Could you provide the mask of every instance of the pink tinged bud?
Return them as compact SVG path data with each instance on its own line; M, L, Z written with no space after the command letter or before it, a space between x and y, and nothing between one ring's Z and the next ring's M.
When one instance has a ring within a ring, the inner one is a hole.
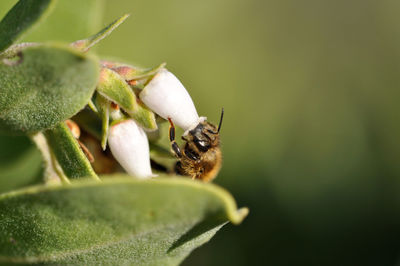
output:
M137 70L131 67L127 66L121 66L111 69L116 72L123 78L126 80L130 80L131 78L137 74Z
M177 125L186 131L199 123L199 117L193 102L188 92L182 84L172 73L165 69L161 69L139 94L140 99L153 111L163 118L166 119L170 118Z
M145 132L133 119L128 119L113 125L110 130L108 138L108 143L111 151L114 157L125 170L129 174L136 177L144 179L154 176L152 173L150 163L150 157L148 140Z

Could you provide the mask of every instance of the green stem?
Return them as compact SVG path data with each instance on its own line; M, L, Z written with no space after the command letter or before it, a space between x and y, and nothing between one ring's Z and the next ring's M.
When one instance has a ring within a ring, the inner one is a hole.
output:
M60 166L57 161L53 152L50 152L50 156L52 167L53 165L54 170L57 174L63 184L69 184L71 183L67 176L64 173L60 167Z
M57 161L54 157L54 155L50 149L46 139L43 134L40 132L30 136L31 140L35 143L38 149L40 150L45 167L44 176L44 180L46 184L51 183L59 183L61 182L65 184L69 184L70 182L64 174Z
M62 122L55 127L44 132L46 138L49 146L57 161L63 170L63 171L68 178L78 178L89 177L96 180L100 180L94 171L90 163L81 149L77 141L73 136L71 132L64 122Z

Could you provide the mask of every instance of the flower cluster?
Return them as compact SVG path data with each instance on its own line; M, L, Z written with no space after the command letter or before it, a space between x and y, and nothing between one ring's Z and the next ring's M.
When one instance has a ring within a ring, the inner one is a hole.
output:
M112 64L108 62L103 64L107 69L111 69L116 73L132 87L138 88L133 97L137 95L139 99L135 98L135 103L145 104L139 107L148 108L161 117L165 119L170 118L173 122L184 130L187 131L196 126L200 121L204 121L205 117L199 117L194 104L189 94L178 78L162 66L155 71L150 71L145 75L138 74L134 68ZM130 175L140 178L148 178L154 176L151 169L150 162L149 144L146 133L155 129L147 126L143 121L142 117L135 114L137 107L130 108L128 104L119 99L120 102L114 100L111 94L105 89L100 91L99 97L105 97L111 103L115 105L115 101L130 117L125 118L122 112L115 108L109 108L109 115L114 121L106 134L109 147L114 157L125 170ZM104 104L99 108L104 110ZM108 80L103 83L110 82L108 75ZM99 106L99 100L95 106Z

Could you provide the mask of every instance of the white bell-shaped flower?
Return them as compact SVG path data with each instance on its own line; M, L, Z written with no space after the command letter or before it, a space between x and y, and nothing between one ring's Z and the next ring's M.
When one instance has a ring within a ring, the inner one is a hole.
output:
M159 71L140 93L139 97L149 108L160 116L165 119L171 118L174 123L186 131L196 126L200 120L193 102L188 92L182 84L172 73L165 69Z
M152 173L150 163L150 157L148 140L145 132L134 120L128 119L113 125L110 129L108 139L108 144L112 153L115 158L128 174L142 179L154 176Z

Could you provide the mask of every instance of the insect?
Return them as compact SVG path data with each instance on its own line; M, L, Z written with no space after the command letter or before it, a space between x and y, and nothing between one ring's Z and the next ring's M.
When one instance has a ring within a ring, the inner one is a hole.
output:
M218 127L206 121L202 121L195 127L184 134L181 138L186 142L182 150L175 141L175 129L172 119L168 118L170 124L169 131L169 137L171 144L171 148L178 160L175 166L175 172L180 175L188 176L194 179L199 179L203 181L208 182L215 178L221 168L222 162L222 155L220 145L220 137L219 132L221 128L224 112L223 108L222 111Z

